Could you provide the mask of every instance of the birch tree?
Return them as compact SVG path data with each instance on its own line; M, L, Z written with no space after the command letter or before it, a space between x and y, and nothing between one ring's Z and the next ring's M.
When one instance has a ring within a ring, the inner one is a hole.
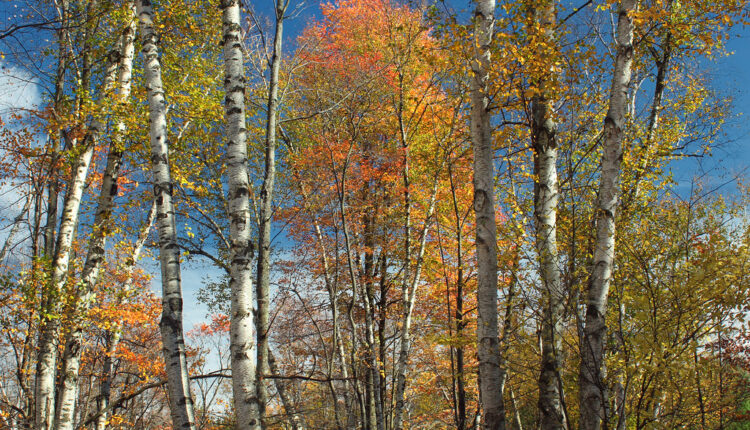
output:
M634 31L633 16L638 4L637 0L622 0L619 5L615 42L617 47L608 109L604 124L604 135L600 182L595 208L596 212L596 232L593 261L588 288L584 335L581 345L581 359L579 375L580 405L580 429L585 430L599 430L602 420L607 420L609 396L606 381L606 370L604 358L607 329L605 318L609 288L611 282L615 249L615 219L620 193L620 180L622 156L622 146L633 55L633 35Z
M504 382L501 370L498 325L498 283L496 223L494 187L494 155L490 119L489 75L490 61L490 45L493 37L495 4L495 0L477 0L474 18L474 50L472 59L470 132L474 151L474 208L476 220L477 276L477 297L478 315L477 332L481 401L484 412L483 417L483 428L487 430L505 429L505 410L503 398L503 388Z
M186 360L182 316L183 301L181 284L179 247L176 242L176 230L172 197L173 187L170 170L166 110L159 57L158 38L154 28L154 15L150 0L137 0L136 4L145 72L145 82L148 95L150 134L151 163L157 212L157 222L162 289L162 317L160 324L166 368L171 417L176 428L191 430L195 428L195 421Z
M533 3L530 33L531 50L534 50L536 64L532 65L532 87L534 94L531 106L531 135L534 154L534 214L536 241L540 278L542 283L541 335L542 345L541 371L539 378L539 401L540 425L545 429L562 429L565 423L561 402L562 397L560 372L561 364L564 299L564 293L560 277L560 270L557 246L557 213L558 197L556 125L553 118L553 94L554 77L550 71L554 69L555 51L555 35L556 9L554 0L545 0Z
M43 292L43 302L40 326L35 387L35 421L37 429L50 429L54 427L55 410L55 384L57 375L58 347L61 325L59 316L60 306L60 296L66 284L70 260L70 255L78 223L81 201L99 130L94 125L88 129L81 142L77 144L73 139L68 139L73 157L72 173L68 181L60 224L55 247L51 275ZM91 55L87 32L91 30L87 21L83 27L84 41L78 88L79 95L77 100L79 107L87 104L91 74ZM61 4L62 16L67 16L67 4ZM64 73L57 78L64 79ZM89 18L88 10L85 16Z
M229 205L231 245L231 260L230 277L231 299L230 343L233 393L238 429L261 429L260 405L258 401L253 316L252 260L251 221L249 203L249 178L247 164L247 142L245 120L245 83L239 0L221 0L223 41L225 72L225 117L227 136L227 160L229 180Z
M63 430L73 429L75 406L78 390L78 377L84 332L83 319L94 299L93 289L99 278L99 273L104 261L107 237L111 234L111 217L118 188L117 183L123 158L122 136L125 131L124 121L120 118L116 125L115 133L111 140L105 168L92 231L88 244L88 250L77 291L76 303L73 308L72 327L66 338L59 395L59 408L56 414L56 428ZM111 51L108 57L108 65L104 83L103 97L109 97L116 79L118 92L117 99L120 104L126 103L130 95L132 68L134 53L135 17L132 2L125 8L132 14L121 37L117 48ZM104 130L104 124L99 120L95 120L92 127L98 135Z
M59 324L55 318L49 318L56 308L55 303L57 299L53 282L43 286L42 299L42 311L40 315L40 328L34 390L34 422L37 429L51 429L54 410L54 385L57 361L56 339L55 335ZM49 167L50 176L53 180L48 185L48 201L45 227L43 236L44 240L44 256L50 260L55 259L55 231L57 224L58 193L57 154L60 141L62 137L62 130L58 130L57 134L53 132L51 161ZM67 0L62 0L55 4L61 27L56 31L58 47L58 62L55 80L55 92L53 98L54 113L60 113L62 109L63 92L65 87L65 76L68 53L68 28L67 24L68 12L68 4Z
M76 161L74 168L74 175L71 181L69 190L65 197L61 222L57 242L58 253L54 263L49 295L56 297L63 288L67 278L71 247L78 218L81 200L85 183L93 152L93 144L89 142L83 142L87 147ZM53 425L55 406L54 388L56 376L58 339L60 328L59 318L46 316L43 320L43 324L40 333L39 352L37 366L37 376L35 388L36 404L37 428L44 429L51 429ZM57 305L52 301L45 311L52 313L57 313Z

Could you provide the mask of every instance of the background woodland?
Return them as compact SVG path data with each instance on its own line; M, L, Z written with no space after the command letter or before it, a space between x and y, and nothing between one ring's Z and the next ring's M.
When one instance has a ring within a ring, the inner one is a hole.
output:
M0 294L0 427L10 429L439 429L750 429L750 247L749 191L744 171L724 169L711 155L731 141L726 129L737 120L730 95L718 88L712 72L728 54L725 44L750 18L746 0L523 0L403 3L396 0L343 0L315 5L293 0L260 3L231 0L13 0L2 6L13 19L0 24L0 59L6 72L39 87L42 95L32 107L5 107L0 118L0 184L3 188ZM197 298L210 310L206 322L193 328L183 325L182 265L189 261L222 274L203 286ZM142 260L157 259L160 275L150 273Z

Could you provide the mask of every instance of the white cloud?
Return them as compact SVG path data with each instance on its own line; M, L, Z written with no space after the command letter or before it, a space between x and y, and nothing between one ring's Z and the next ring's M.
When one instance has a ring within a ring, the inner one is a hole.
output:
M42 101L39 83L33 76L21 69L8 64L0 59L0 117L8 128L13 132L13 126L10 115L14 112L19 112L37 109ZM11 229L11 224L22 209L24 202L22 190L9 184L1 184L0 189L0 247L4 244ZM23 236L23 231L13 239L18 240Z
M21 109L33 109L38 107L41 102L41 96L40 87L36 78L25 71L21 69L8 64L5 60L0 60L0 111L4 117L10 111Z

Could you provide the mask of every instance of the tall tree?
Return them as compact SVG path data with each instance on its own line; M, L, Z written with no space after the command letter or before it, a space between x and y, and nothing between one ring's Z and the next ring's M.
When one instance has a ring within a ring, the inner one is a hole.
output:
M50 278L46 282L42 295L43 306L40 326L35 388L36 414L36 428L41 429L51 429L54 425L56 396L54 391L58 364L58 346L61 326L59 313L61 308L61 295L67 282L71 253L79 218L81 202L99 130L94 126L89 127L80 143L70 137L66 138L73 160L72 173L69 178L63 205L63 210L54 251L48 257L54 255ZM79 117L82 108L89 103L91 79L91 52L90 39L96 26L90 24L90 10L87 8L82 28L84 39L81 66L79 70L77 104ZM51 251L49 243L54 235L54 227L51 234L48 215L47 251ZM60 15L66 17L68 4L65 2L59 5ZM62 95L56 91L61 90L59 79L56 86L55 108L59 107L57 97ZM53 185L50 189L50 199L57 199ZM64 80L64 71L55 78Z
M63 430L71 430L74 425L74 412L78 389L78 379L84 334L83 319L93 302L94 287L99 278L99 273L104 261L107 237L111 234L111 217L114 206L114 200L118 192L118 179L123 156L122 136L125 131L124 120L118 119L116 126L115 133L111 140L95 215L92 234L89 239L87 255L76 291L71 318L71 327L66 339L61 377L58 410L56 414L56 428ZM127 103L130 95L130 85L134 52L134 15L133 4L129 3L125 8L131 14L116 47L109 53L107 70L103 84L103 97L109 97L116 82L118 103L122 104ZM103 133L104 125L101 120L95 119L91 127L98 134Z
M251 223L249 200L250 189L247 162L247 134L245 118L245 82L240 11L240 0L221 0L225 73L225 116L227 136L227 159L229 182L229 205L231 244L231 260L230 279L231 299L230 342L233 390L238 429L261 429L260 405L258 401L253 313L252 258Z
M150 130L151 162L155 197L157 208L157 225L159 240L159 254L161 269L162 297L162 316L160 324L166 368L171 417L175 428L194 430L195 421L186 360L182 315L183 305L180 266L180 253L176 238L176 231L173 202L173 187L170 170L166 110L159 57L158 37L154 27L154 14L150 0L137 0L136 4L145 72L145 81L148 97Z
M257 381L258 401L261 419L265 417L268 398L264 377L269 372L268 357L268 351L270 303L270 262L271 228L273 221L273 199L276 176L276 156L279 98L278 94L279 84L279 76L282 58L283 27L285 16L290 0L275 1L275 21L274 42L269 63L270 71L267 102L265 140L265 162L263 182L260 194L259 226L257 272L257 307L258 311L257 332Z
M581 348L581 358L579 375L580 419L580 430L599 430L602 420L608 420L608 405L609 399L604 358L607 329L605 318L609 288L611 283L615 250L615 216L620 197L620 177L623 152L622 148L632 64L634 52L633 41L634 26L633 15L638 5L638 0L624 0L619 3L617 27L615 35L616 51L608 109L604 122L603 143L600 180L596 202L596 235L594 245L593 266L591 270L588 289L585 323Z
M562 394L561 365L564 297L557 246L557 213L558 197L556 125L553 116L553 99L555 80L553 75L556 47L555 35L556 9L554 0L532 1L529 41L534 52L534 62L529 67L531 71L531 83L534 94L531 106L531 136L534 155L534 216L539 272L542 284L541 335L542 352L541 370L539 378L539 398L540 426L545 429L562 429L565 424L561 398Z
M505 409L503 397L504 378L501 371L498 324L498 281L496 221L494 187L494 151L490 118L489 72L490 68L491 46L494 28L495 0L476 0L476 7L474 15L474 25L473 56L471 60L471 107L470 130L474 153L474 208L476 220L477 276L477 298L478 314L477 333L481 400L483 411L483 428L487 430L505 429Z

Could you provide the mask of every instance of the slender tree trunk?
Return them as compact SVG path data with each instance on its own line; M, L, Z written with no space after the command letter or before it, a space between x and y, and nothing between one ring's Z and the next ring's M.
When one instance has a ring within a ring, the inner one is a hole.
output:
M564 293L560 277L560 270L557 246L557 228L556 224L558 197L556 125L553 120L553 102L550 98L554 77L547 73L548 68L541 75L534 77L532 84L535 94L532 103L532 146L534 150L534 171L536 179L534 194L536 241L540 278L542 282L542 301L543 305L541 327L542 346L541 369L539 380L539 397L538 404L542 429L561 429L565 427L564 416L561 403L561 394L559 385L561 364L564 297ZM555 0L546 0L539 3L533 11L533 25L539 27L538 33L532 40L538 46L544 47L548 50L555 45ZM540 59L548 56L550 52L540 52Z
M249 198L249 176L247 166L247 137L244 100L245 90L244 61L242 47L240 4L239 0L222 0L223 40L225 68L225 117L227 133L227 160L229 180L229 205L231 244L231 266L230 273L231 303L230 340L233 393L238 429L261 429L260 405L258 401L254 329L253 325L252 250Z
M368 272L366 275L364 294L365 314L365 323L367 347L367 354L366 352L368 371L368 396L370 400L370 423L372 430L384 430L384 424L383 403L380 397L381 376L377 359L374 320L374 296L373 283Z
M57 224L59 189L59 178L58 169L59 149L62 138L62 130L57 130L52 137L52 144L49 168L48 203L44 233L44 255L50 260L54 259L55 239L55 231ZM62 101L64 96L65 76L68 60L69 0L59 0L54 2L60 21L60 25L56 32L58 43L58 62L55 80L55 90L53 98L54 112L57 118L61 118L63 111Z
M352 383L349 378L345 352L339 324L339 312L337 299L338 295L337 283L331 279L331 269L327 252L320 224L313 211L306 208L313 219L313 223L316 237L321 255L321 260L323 271L324 282L329 299L329 305L331 309L331 320L333 336L332 368L338 358L341 374L348 384ZM338 428L343 428L340 422L338 402L335 388L332 381L329 385L334 402L334 409ZM309 198L307 191L300 181L300 189L304 202L307 202ZM344 393L344 399L345 407L349 409L350 401L348 392L345 388Z
M93 289L99 277L99 271L104 261L106 240L110 232L110 219L118 189L117 182L123 154L121 139L126 127L121 119L117 125L115 133L111 141L92 232L88 245L88 252L78 287L76 303L72 313L72 328L67 337L63 361L58 408L56 423L58 430L72 430L74 423L75 402L78 394L78 377L83 336L82 315L85 315L93 301ZM102 93L104 97L108 97L116 80L119 90L118 99L119 103L124 103L129 99L132 64L134 52L134 25L128 25L116 49L110 52ZM95 119L91 127L91 133L100 134L106 125Z
M432 189L428 208L420 234L420 242L413 276L409 276L410 270L405 271L407 275L403 282L402 289L402 307L399 356L396 365L395 412L393 430L400 430L403 425L403 417L405 406L404 398L406 386L406 376L408 368L408 361L411 343L411 325L416 293L416 288L420 280L427 237L435 204L439 182L436 178ZM407 260L405 264L410 267L411 262ZM411 224L407 220L407 225Z
M37 362L34 391L34 422L36 430L51 429L54 416L54 382L56 377L57 355L57 340L54 336L58 331L56 318L47 318L56 312L58 298L51 283L46 282L42 289L39 336ZM49 174L47 213L43 236L44 241L43 254L47 262L55 260L55 231L57 226L58 208L58 152L63 130L57 130L51 138L52 144L48 174ZM62 0L55 3L60 21L60 25L57 31L58 61L53 101L55 114L61 117L63 95L68 54L68 0Z
M48 292L50 299L46 311L54 314L58 313L59 305L53 298L58 300L67 279L71 245L73 240L73 234L78 218L82 193L93 153L93 143L85 142L86 147L74 166L74 179L70 182L71 187L66 195L61 223L58 238L58 256L55 260L51 282ZM58 317L43 318L40 333L36 388L37 416L37 429L51 429L54 419L55 403L54 388L56 376L58 340L60 329L60 322Z
M297 411L292 401L287 392L288 384L289 383L279 378L273 379L283 407L288 417L292 430L305 430L306 426L303 418ZM269 369L272 375L280 376L280 373L274 355L269 347L268 353Z
M351 362L353 366L356 362L355 352L358 350L357 333L353 312L360 286L357 278L354 259L352 253L351 236L349 231L346 210L346 187L347 171L353 149L354 142L352 142L347 155L343 168L341 179L337 186L339 212L342 225L348 273L352 287L352 296L347 315L351 326L352 334L352 345ZM370 400L374 400L374 390L373 372L367 371L366 394L365 398L358 393L363 425L370 430L381 430L382 422L378 423L374 402L370 404ZM366 316L369 312L367 301L367 297L363 297ZM367 347L374 353L369 340L370 336L368 332L366 342L368 343ZM372 361L368 360L367 366L372 367ZM365 330L369 332L369 327ZM356 373L352 376L357 377Z
M68 276L71 249L77 227L81 201L98 132L95 127L91 127L84 138L82 144L70 150L78 154L72 167L73 173L69 181L65 197L61 222L55 249L55 256L52 273L44 299L45 304L40 327L39 352L37 361L36 386L36 425L38 429L51 429L55 424L55 385L57 369L59 335L61 327L59 315L61 298ZM83 70L79 88L82 100L87 98L90 81L90 51L84 45Z
M625 355L624 364L619 367L617 371L615 386L615 404L617 420L616 430L625 430L627 418L627 408L626 403L630 377L626 371L629 363L629 359L627 351L627 347L625 340L623 319L625 315L625 307L624 303L620 303L618 307L618 329L616 333L615 346L620 352ZM617 300L622 301L622 294L620 294Z
M510 387L510 398L514 413L513 414L513 419L515 430L523 430L523 425L521 419L520 412L518 408L516 400L513 389Z
M100 269L104 259L106 237L108 233L108 224L115 196L117 192L117 178L121 157L110 152L107 161L107 165L104 173L102 187L94 223L94 230L88 244L88 253L81 276L81 280L77 288L75 302L71 311L71 329L66 338L66 343L63 358L58 407L56 414L56 428L60 430L69 430L73 428L74 421L75 404L77 397L81 349L83 345L83 333L82 318L86 313L93 300L93 288L98 279ZM92 127L98 135L104 125L99 123Z
M389 286L388 259L387 252L382 250L379 257L378 263L379 269L379 300L377 301L378 315L378 362L379 366L378 371L382 378L379 395L381 400L383 411L385 429L389 430L393 429L394 408L392 402L388 402L387 378L386 369L388 354L388 348L386 331L387 327L388 293Z
M273 215L273 197L276 171L275 166L276 137L277 121L279 74L282 58L283 25L284 17L289 0L281 0L276 3L276 18L273 50L270 65L270 74L266 124L265 149L265 163L264 178L260 194L261 200L260 204L257 273L257 307L258 311L257 332L257 394L260 419L265 420L268 395L264 379L264 375L268 373L268 340L270 305L270 252L271 230Z
M136 4L140 32L145 73L145 82L148 93L150 127L151 159L155 198L157 205L157 221L162 287L162 317L160 322L167 379L167 387L173 426L178 429L195 429L194 411L188 376L183 330L182 311L183 305L180 269L180 254L177 242L174 211L172 199L173 188L170 171L166 111L159 56L158 39L153 22L153 12L150 0L138 0Z
M369 407L369 419L372 430L384 430L384 422L383 404L381 396L381 380L380 367L378 361L377 346L375 333L374 273L375 275L374 253L375 245L373 237L373 233L378 213L377 206L373 211L364 215L362 219L364 243L364 265L362 277L364 286L363 299L365 314L365 330L367 349L365 354L368 376L367 391ZM362 190L362 200L367 200L370 189L366 184ZM365 157L369 157L369 148L365 148Z
M663 96L666 86L672 55L672 40L671 33L668 32L662 42L664 46L663 50L660 55L654 54L657 70L654 85L654 92L649 115L645 141L641 144L641 158L635 173L635 182L630 193L630 198L625 201L624 205L632 203L640 197L642 182L650 166L654 153L652 145L656 137L656 130L658 126L662 104ZM672 1L669 0L668 7L671 11Z
M471 62L472 73L471 86L471 137L474 150L474 207L476 218L477 276L477 297L478 317L477 330L481 401L484 410L483 427L487 430L505 429L505 415L498 334L498 314L497 310L498 296L497 249L494 186L494 150L492 145L488 89L489 83L490 51L494 24L495 0L477 0L474 19L474 53Z
M404 263L402 289L402 309L399 357L396 368L396 378L394 430L401 430L403 410L405 406L404 397L406 382L406 375L410 342L410 332L411 316L413 308L413 298L410 294L411 288L411 206L410 187L411 183L410 172L410 154L403 117L404 101L403 74L399 74L399 100L397 111L401 143L404 154L402 173L402 177L404 188ZM426 218L424 226L428 224Z
M456 244L456 262L457 268L456 291L456 307L455 311L456 331L456 339L463 339L463 333L465 325L464 318L463 294L464 284L463 235L462 230L463 224L461 211L459 210L455 183L453 178L452 163L449 162L448 169L453 210L453 215L455 218ZM467 426L465 376L464 373L465 363L463 342L459 342L459 344L456 348L456 417L458 430L465 430Z
M602 421L608 418L607 406L609 401L604 360L607 327L605 320L608 292L612 275L612 269L615 250L615 218L620 192L620 178L622 155L622 145L628 87L630 82L633 53L633 35L634 27L631 14L637 9L637 0L622 0L619 6L616 36L617 49L608 111L604 123L604 136L601 174L596 206L596 235L593 265L589 285L584 336L581 348L581 360L579 377L580 407L580 430L599 430Z

